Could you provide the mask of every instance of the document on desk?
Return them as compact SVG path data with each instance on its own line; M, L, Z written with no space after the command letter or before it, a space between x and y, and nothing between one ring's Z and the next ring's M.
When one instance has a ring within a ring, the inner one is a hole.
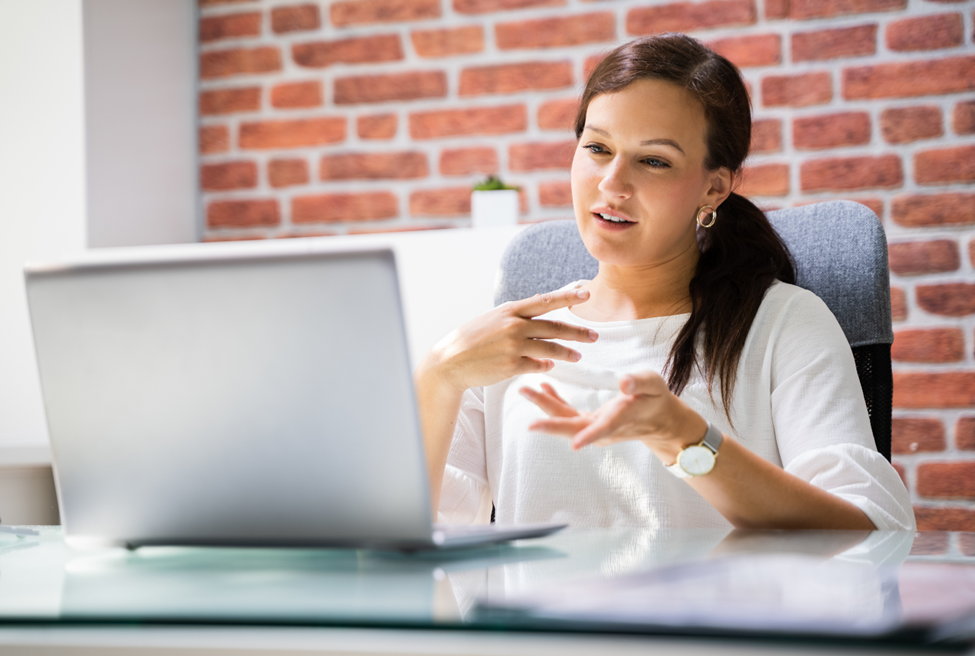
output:
M495 613L508 618L529 617L534 621L550 621L553 626L584 626L672 633L768 634L873 637L929 631L915 610L905 614L897 568L797 555L771 555L767 554L713 558L616 578L579 580L479 607L487 615ZM975 612L975 598L960 601L955 611L960 615ZM957 588L957 574L946 569L940 576L953 581ZM913 599L909 605L916 609L920 605Z

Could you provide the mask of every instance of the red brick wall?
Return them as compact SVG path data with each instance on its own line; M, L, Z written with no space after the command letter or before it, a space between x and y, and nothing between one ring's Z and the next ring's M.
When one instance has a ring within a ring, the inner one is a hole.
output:
M571 216L567 170L572 144L570 124L586 71L602 52L633 36L669 30L686 31L707 42L741 66L753 95L756 123L752 157L742 190L769 209L840 197L864 202L882 217L889 237L895 323L894 460L913 492L921 528L975 530L975 203L975 50L972 39L973 3L948 0L707 0L703 2L589 2L581 0L360 0L285 4L276 0L201 0L201 177L208 240L280 237L469 225L469 187L488 172L521 186L523 219L533 221Z

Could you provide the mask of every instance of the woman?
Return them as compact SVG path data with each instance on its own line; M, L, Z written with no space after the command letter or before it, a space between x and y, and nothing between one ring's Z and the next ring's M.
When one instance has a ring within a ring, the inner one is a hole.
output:
M599 261L598 276L563 290L498 307L446 336L420 363L416 379L435 509L445 521L485 521L494 503L498 522L567 521L575 525L724 526L763 528L914 529L909 494L891 466L876 451L850 348L832 314L816 296L797 287L791 257L761 211L732 191L749 147L751 123L748 97L738 70L689 36L670 34L641 39L617 48L591 73L576 121L577 144L570 175L577 226L588 251Z

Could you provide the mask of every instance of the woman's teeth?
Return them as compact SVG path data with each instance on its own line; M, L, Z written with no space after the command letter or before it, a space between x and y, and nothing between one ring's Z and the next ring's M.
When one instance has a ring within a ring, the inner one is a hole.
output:
M600 213L599 216L603 219L607 221L618 223L630 223L630 221L612 215L604 214Z

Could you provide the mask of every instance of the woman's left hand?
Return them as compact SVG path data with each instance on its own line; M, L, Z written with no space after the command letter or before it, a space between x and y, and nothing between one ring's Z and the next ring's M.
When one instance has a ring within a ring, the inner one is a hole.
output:
M721 445L719 463L708 475L684 479L735 526L741 528L825 528L873 530L875 525L864 513L850 502L800 479L749 450L726 435ZM666 465L674 463L681 448L701 441L707 429L707 421L670 391L664 379L654 371L621 377L619 385L621 393L591 413L580 412L560 397L551 385L542 383L542 392L525 387L520 392L550 416L532 423L529 429L570 438L574 451L588 444L607 445L629 440L640 440Z
M524 386L519 392L550 416L532 423L528 429L570 438L574 451L590 444L607 445L630 440L640 440L666 462L672 462L683 447L697 441L694 437L705 434L707 422L670 391L665 380L655 372L649 371L638 374L626 375L620 379L620 394L593 412L580 412L562 399L551 385L543 383L541 392Z

